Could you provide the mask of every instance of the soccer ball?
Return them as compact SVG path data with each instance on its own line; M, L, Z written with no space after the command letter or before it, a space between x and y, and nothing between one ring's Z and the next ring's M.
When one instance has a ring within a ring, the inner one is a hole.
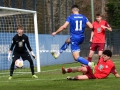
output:
M15 61L15 65L17 68L21 68L23 65L23 60L22 59L18 59Z

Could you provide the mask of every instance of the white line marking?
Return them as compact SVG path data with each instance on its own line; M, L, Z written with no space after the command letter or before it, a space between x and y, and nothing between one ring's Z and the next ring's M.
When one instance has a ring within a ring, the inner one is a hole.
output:
M37 81L41 80L45 81L49 81L58 80L67 79L65 78L58 78L60 79L56 78L51 78L53 79L39 79L27 80L19 80L13 79L5 81L0 81L1 82L6 82L4 83L9 82L7 83L12 82L20 82L27 81L25 82Z

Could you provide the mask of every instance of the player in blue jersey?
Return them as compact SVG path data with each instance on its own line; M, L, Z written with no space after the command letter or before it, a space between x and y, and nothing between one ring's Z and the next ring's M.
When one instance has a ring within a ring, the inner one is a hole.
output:
M79 14L79 9L77 5L73 5L71 8L73 14L71 14L71 15L67 17L66 21L59 29L52 33L53 37L54 36L59 32L60 32L66 28L67 28L67 27L70 23L70 42L71 46L72 54L74 58L74 60L75 60L85 65L87 65L91 67L93 67L93 64L95 63L91 62L90 62L84 58L79 56L80 49L79 45L84 41L84 36L85 38L84 33L83 35L86 25L86 23L88 27L92 29L93 28L92 24L88 21L87 17L81 14Z

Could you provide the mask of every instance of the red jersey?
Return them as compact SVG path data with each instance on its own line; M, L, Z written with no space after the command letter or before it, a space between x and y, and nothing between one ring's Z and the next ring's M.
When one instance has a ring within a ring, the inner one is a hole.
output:
M99 22L96 21L92 23L93 27L93 31L94 33L92 41L92 43L105 43L105 28L100 27L103 26L110 27L108 23L104 20L102 20Z
M117 72L115 68L115 66L112 60L103 61L105 60L102 58L101 57L98 63L96 67L95 65L95 71L94 76L99 79L101 78L105 78L111 73L116 74Z

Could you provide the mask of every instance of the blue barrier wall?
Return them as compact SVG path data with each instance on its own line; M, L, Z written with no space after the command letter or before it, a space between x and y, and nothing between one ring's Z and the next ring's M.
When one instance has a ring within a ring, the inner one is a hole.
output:
M39 34L39 45L40 61L40 65L42 66L51 65L58 64L69 63L74 62L73 58L71 53L70 46L69 47L66 51L62 53L58 59L54 59L50 52L52 50L59 50L59 49L63 44L65 41L69 36L70 35L57 35L54 37L50 35L43 35ZM9 69L10 67L10 65L12 61L8 61L7 57L8 55L8 51L10 47L10 45L12 41L13 36L17 33L0 33L0 70L2 70ZM35 46L35 38L34 34L30 34L28 33L25 35L28 35L30 43L34 53L36 52L35 49L36 49ZM25 61L24 63L24 67L28 67L29 65L28 61ZM34 59L34 63L36 67L36 62Z
M66 51L61 54L58 59L54 59L50 52L52 50L59 50L59 48L63 45L65 41L69 36L70 35L57 35L54 37L50 35L39 35L39 44L40 48L39 46L40 50L40 60L41 66L47 65L60 64L74 62L73 58L71 53L70 46L69 47Z

